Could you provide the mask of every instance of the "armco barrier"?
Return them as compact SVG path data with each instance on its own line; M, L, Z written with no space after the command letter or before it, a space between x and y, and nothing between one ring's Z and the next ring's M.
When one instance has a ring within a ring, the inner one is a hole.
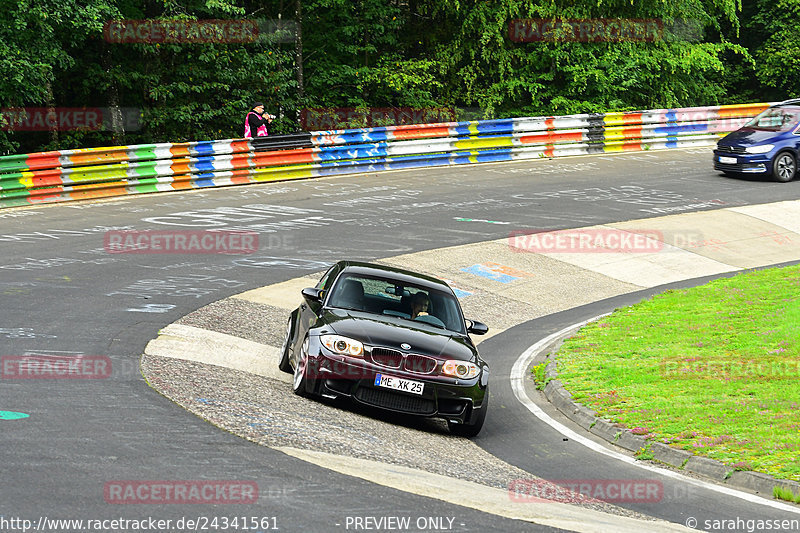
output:
M278 135L263 138L125 146L58 151L0 157L0 208L54 202L175 190L255 183L269 181L396 169L566 156L608 152L649 150L713 145L721 135L739 128L746 120L768 107L767 103L614 113L524 118L398 126Z

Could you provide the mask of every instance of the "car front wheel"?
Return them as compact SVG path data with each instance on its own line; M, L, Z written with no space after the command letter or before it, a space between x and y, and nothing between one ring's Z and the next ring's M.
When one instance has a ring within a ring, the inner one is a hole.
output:
M294 375L292 385L294 393L301 396L307 396L308 372L308 356L309 340L307 336L304 341L296 362L294 369Z
M779 182L790 182L794 177L797 170L797 162L794 156L789 152L780 152L773 161L773 178Z
M479 434L484 423L488 409L489 394L487 389L484 398L483 403L476 419L472 424L462 424L447 422L450 432L455 435L465 437L473 437Z
M292 327L292 323L291 318L288 322L282 349L281 350L281 357L279 363L279 369L284 372L288 373L292 373L292 368L289 359L290 343L291 339Z

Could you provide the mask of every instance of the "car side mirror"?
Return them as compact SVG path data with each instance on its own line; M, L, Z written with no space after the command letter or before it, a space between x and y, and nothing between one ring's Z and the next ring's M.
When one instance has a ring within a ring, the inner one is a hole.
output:
M321 303L323 298L323 290L316 288L304 288L301 293L305 300L311 303Z
M477 335L483 335L487 333L489 329L488 326L483 323L477 321L471 320L466 321L467 328L467 332Z

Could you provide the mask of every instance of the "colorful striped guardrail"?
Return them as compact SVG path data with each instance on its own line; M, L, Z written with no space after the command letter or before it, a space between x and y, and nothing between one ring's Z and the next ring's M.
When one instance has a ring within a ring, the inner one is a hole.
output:
M278 135L265 138L182 143L168 143L58 151L0 157L0 208L64 201L157 192L396 169L542 158L609 152L649 150L713 145L719 137L738 128L748 119L768 107L768 103L546 117L534 117L435 124L410 125Z

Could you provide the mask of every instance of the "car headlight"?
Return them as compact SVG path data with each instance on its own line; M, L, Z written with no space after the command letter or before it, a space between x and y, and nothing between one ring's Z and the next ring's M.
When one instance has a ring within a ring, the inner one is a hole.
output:
M762 154L770 152L774 148L774 144L767 144L763 145L747 147L745 150L747 153L754 154Z
M455 360L447 360L442 367L441 372L443 374L463 379L472 379L480 373L480 368L475 364L470 362Z
M322 344L335 353L343 355L347 355L353 357L363 357L364 350L362 342L350 338L337 335L322 335L321 338Z

